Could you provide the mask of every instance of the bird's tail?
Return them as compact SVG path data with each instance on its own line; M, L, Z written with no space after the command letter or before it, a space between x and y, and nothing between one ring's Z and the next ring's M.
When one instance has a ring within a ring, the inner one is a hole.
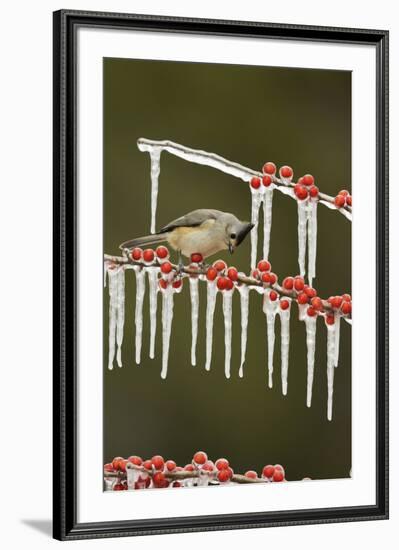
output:
M122 243L118 246L121 250L128 249L132 249L136 247L140 247L154 244L158 244L167 241L167 233L162 233L160 234L156 234L140 237Z

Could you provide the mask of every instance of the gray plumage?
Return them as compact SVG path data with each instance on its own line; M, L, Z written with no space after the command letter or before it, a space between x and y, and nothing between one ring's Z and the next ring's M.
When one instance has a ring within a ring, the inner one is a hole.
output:
M223 250L228 250L232 253L237 246L241 243L253 227L252 223L242 222L233 214L213 209L197 209L172 221L162 228L158 233L133 239L125 242L120 245L121 250L131 250L132 248L158 244L165 242L175 250L188 257L195 253L199 253L205 258Z

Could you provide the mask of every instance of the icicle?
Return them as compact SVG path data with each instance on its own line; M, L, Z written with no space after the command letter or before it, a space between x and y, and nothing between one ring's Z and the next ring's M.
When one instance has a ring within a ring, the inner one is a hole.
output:
M266 316L267 326L268 355L268 384L269 388L273 388L273 382L272 378L273 374L273 357L274 353L275 333L275 318L279 304L278 300L272 301L269 299L270 290L266 288L263 303L263 310Z
M232 335L232 302L233 290L226 290L222 291L223 305L224 323L225 335L224 342L225 340L225 374L226 378L230 378L231 355Z
M251 222L255 225L250 233L251 241L251 268L254 269L256 265L257 255L258 235L258 231L259 211L262 200L262 196L260 192L251 188Z
M340 324L341 316L337 313L335 313L335 347L334 366L336 367L338 366L339 356L340 336Z
M215 310L217 292L216 281L207 281L207 299L206 322L206 360L205 369L209 371L210 370L212 355L213 331L214 312Z
M343 317L343 318L348 324L352 325L352 320L351 318Z
M135 265L133 269L136 275L136 294L135 317L135 358L136 364L140 364L141 358L142 339L143 319L143 306L145 290L145 270L140 267Z
M157 208L158 188L158 183L160 171L160 157L162 149L159 147L153 147L149 150L151 162L151 232L152 234L156 232L156 212Z
M116 332L117 348L117 363L119 367L122 367L122 357L121 357L124 328L125 310L125 270L123 266L118 269L117 278L117 289L118 293L117 302Z
M263 258L267 260L269 255L270 241L270 237L272 221L272 210L273 192L273 188L265 189L263 198L264 220L264 235L263 254Z
M326 325L327 331L327 382L328 392L327 413L327 417L330 422L332 418L333 396L334 369L335 356L336 328L335 324L333 325Z
M196 366L196 350L198 331L198 324L199 302L198 278L194 277L190 277L189 280L190 288L191 310L192 334L191 357L191 362L192 366Z
M107 285L107 262L104 261L103 266L103 285L105 289Z
M280 315L281 329L281 369L282 391L283 395L287 395L288 383L288 371L289 353L290 331L290 320L291 302L291 298L287 297L284 297L284 300L288 301L290 305L285 311L280 308L276 312Z
M304 277L305 273L305 257L306 253L307 221L307 202L302 200L297 200L298 208L298 262L301 276Z
M308 270L308 282L311 287L312 285L312 280L316 275L316 265L317 243L317 209L318 201L311 200L308 205Z
M117 319L118 297L118 276L117 269L108 269L109 302L109 346L108 369L111 370L113 369L113 362L115 354L115 343L116 333Z
M157 294L159 289L158 282L158 276L159 268L153 265L153 267L146 269L148 275L149 285L150 318L150 343L149 356L152 360L155 356L155 345L157 325Z
M302 320L305 322L306 332L307 356L307 407L311 407L312 395L312 391L314 375L315 352L316 340L317 316L312 317L307 315L306 312L308 306L306 303L305 307L305 314Z
M165 379L167 375L170 342L172 322L173 318L173 308L174 304L173 299L173 294L174 294L172 285L168 285L166 289L162 290L162 363L161 378Z
M250 289L247 285L243 284L237 287L240 294L241 318L241 359L239 371L239 375L242 379L243 375L243 368L246 354L247 338L248 319L249 313L249 291Z

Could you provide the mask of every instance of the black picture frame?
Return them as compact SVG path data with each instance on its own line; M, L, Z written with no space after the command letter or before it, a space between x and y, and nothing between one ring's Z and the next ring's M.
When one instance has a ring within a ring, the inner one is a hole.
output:
M54 340L53 427L54 442L53 519L53 534L56 539L63 540L204 531L384 519L388 519L388 45L389 33L385 30L374 30L185 18L129 14L62 10L54 13L54 60L54 154L53 158L54 194ZM377 251L376 264L377 349L376 354L376 421L376 505L255 513L228 514L212 516L178 517L125 521L86 523L77 523L77 398L77 326L76 322L77 300L76 259L77 255L76 106L76 69L77 57L76 30L81 27L127 29L233 36L373 45L376 49L377 114L376 127L376 220Z

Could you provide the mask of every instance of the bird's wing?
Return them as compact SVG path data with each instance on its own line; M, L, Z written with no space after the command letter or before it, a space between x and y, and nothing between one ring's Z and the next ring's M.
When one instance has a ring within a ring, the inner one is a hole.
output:
M212 219L216 219L223 213L217 210L211 209L197 209L187 214L172 221L161 229L158 233L163 233L171 231L178 227L193 227L198 226L208 220Z

